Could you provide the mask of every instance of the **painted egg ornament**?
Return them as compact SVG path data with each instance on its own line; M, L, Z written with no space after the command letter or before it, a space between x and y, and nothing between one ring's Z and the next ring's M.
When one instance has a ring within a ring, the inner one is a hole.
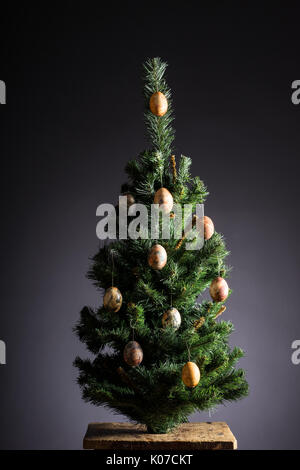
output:
M163 328L171 327L175 330L176 330L180 327L181 323L181 316L179 312L176 308L172 307L167 310L163 315L162 320L162 324Z
M159 204L160 209L166 214L170 213L173 207L173 197L171 193L167 189L163 187L156 191L154 198L154 204Z
M198 384L200 380L200 371L197 365L193 362L188 361L184 366L182 370L182 380L185 385L190 388L193 388L198 385Z
M137 366L142 362L143 358L143 352L141 347L139 343L135 341L131 341L126 344L126 345L124 349L123 356L125 362L129 365L133 367Z
M168 107L168 102L166 97L163 93L159 92L156 92L151 96L149 104L150 110L154 115L160 117L167 113Z
M203 217L204 231L204 239L207 240L211 238L214 233L214 224L211 218L207 216L205 216Z
M229 288L227 283L226 280L221 277L216 277L212 282L210 286L210 294L212 298L215 302L221 302L225 300L228 296L229 292Z
M109 287L105 292L103 300L103 304L106 310L112 312L118 312L120 309L122 305L122 295L118 288L116 287Z
M166 265L167 261L167 255L166 251L164 247L158 244L157 244L152 247L148 256L148 262L149 266L155 270L161 270Z

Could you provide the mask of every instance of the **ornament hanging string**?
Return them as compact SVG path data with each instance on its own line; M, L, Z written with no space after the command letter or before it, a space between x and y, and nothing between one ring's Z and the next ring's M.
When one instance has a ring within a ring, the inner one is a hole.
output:
M188 355L188 360L190 363L191 358L190 357L190 349L187 343L186 344Z
M132 330L132 341L134 341L134 332L135 328L132 323L132 318L130 321L130 326Z
M159 165L159 174L160 178L161 188L163 187L163 175L164 165L162 160L162 156L160 152L158 152L157 155L158 155Z
M113 252L111 251L112 267L112 286L114 286L114 261Z
M157 93L159 90L158 83L157 70L156 59L153 59L153 63L154 67L153 68L153 72L155 83L155 89Z
M219 257L218 258L218 271L220 277L221 267L221 261Z

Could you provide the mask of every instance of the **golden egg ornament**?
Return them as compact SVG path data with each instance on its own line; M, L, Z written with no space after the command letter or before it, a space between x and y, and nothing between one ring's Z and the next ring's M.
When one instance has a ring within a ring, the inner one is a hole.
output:
M150 110L154 115L160 117L166 114L166 113L168 109L168 102L166 97L163 93L159 92L156 92L151 96L149 104Z
M173 197L171 193L165 188L163 187L156 191L154 198L154 204L159 204L159 208L166 214L170 213L173 207Z
M139 343L135 341L131 341L126 344L126 345L123 352L123 357L125 362L129 365L133 367L137 366L142 362L143 358L143 351Z
M227 283L226 280L221 277L217 277L211 282L210 289L210 294L212 298L215 302L221 302L225 300L228 296L229 292L229 288Z
M122 295L118 288L112 286L106 290L104 295L103 302L104 307L107 311L114 312L118 312L120 309L122 305Z
M182 370L182 380L185 385L190 388L193 388L197 386L200 380L200 371L197 365L193 362L188 361L184 366Z
M148 256L148 262L149 266L155 270L161 270L166 265L167 261L167 255L166 251L164 247L158 244L157 244L152 247Z
M176 330L180 327L181 323L181 316L179 312L176 308L172 307L171 306L163 315L162 320L162 324L163 328L171 327L172 329Z

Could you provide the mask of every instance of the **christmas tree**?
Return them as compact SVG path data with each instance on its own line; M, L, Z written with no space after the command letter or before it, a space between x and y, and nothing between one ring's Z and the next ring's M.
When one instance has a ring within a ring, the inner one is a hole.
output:
M243 351L236 347L231 349L227 343L233 328L232 323L223 320L226 300L231 292L226 281L229 270L224 261L228 253L222 235L215 230L212 220L206 216L201 218L203 245L200 249L187 249L188 240L200 238L198 219L193 215L188 229L179 238L174 229L177 214L172 208L189 204L194 214L197 204L203 204L208 194L204 182L190 174L191 159L182 155L177 163L173 152L174 131L171 94L165 79L166 65L159 57L147 60L143 67L145 107L145 121L152 148L142 152L139 157L128 162L126 169L129 181L121 187L121 192L126 198L126 209L129 213L128 220L133 220L130 210L137 204L143 204L149 212L149 225L151 221L151 204L158 204L161 213L168 216L171 238L164 238L160 230L155 239L148 237L123 238L119 236L121 227L117 226L116 239L102 245L93 259L88 276L104 294L103 305L95 310L89 307L83 307L75 331L94 356L93 360L76 357L75 364L79 371L78 383L82 387L83 399L96 405L104 405L138 423L145 424L149 433L167 433L180 423L187 422L189 414L195 411L209 410L222 403L239 399L247 395L248 387L243 370L234 368ZM197 303L198 298L208 287L211 299ZM161 217L157 223L161 230L162 222ZM137 231L142 234L144 227L140 226Z

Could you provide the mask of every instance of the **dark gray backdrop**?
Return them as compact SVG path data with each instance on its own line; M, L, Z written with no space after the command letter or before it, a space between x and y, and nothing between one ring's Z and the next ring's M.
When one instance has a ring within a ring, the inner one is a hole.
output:
M298 212L299 196L300 108L291 103L291 81L300 78L299 49L299 9L278 6L226 7L196 8L196 2L186 2L180 6L161 1L164 6L138 6L130 2L107 10L86 1L81 9L72 2L63 2L64 6L34 7L27 2L26 6L10 8L2 17L1 40L2 47L0 77L7 85L7 105L0 107L1 141L1 299L0 338L7 343L7 365L0 367L0 448L80 448L88 421L123 420L104 409L85 404L81 399L72 362L77 354L85 355L85 349L71 332L82 305L99 305L101 297L84 276L98 244L95 233L97 204L117 201L126 162L145 147L140 76L140 65L145 58L159 55L169 62L168 77L173 93L176 116L176 153L193 157L193 173L205 180L211 194L206 205L206 213L213 218L218 231L224 233L231 253L230 262L234 268L229 282L234 291L224 315L236 325L231 344L242 346L247 354L239 364L246 369L250 387L250 396L240 402L219 407L212 420L226 420L237 437L240 449L263 448L299 448L299 401L300 367L291 364L291 342L300 338L299 301L299 227ZM209 420L208 414L192 415L191 421Z

